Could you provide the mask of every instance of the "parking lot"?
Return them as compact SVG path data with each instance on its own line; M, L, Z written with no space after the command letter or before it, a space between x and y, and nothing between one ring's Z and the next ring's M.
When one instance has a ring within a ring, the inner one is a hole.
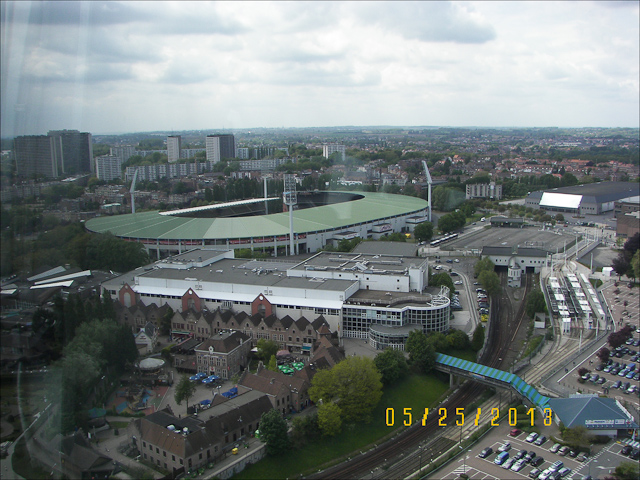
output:
M575 457L565 454L551 452L554 442L548 439L540 446L526 441L527 432L522 432L513 437L508 434L512 427L499 426L492 431L469 450L465 456L460 456L447 465L442 469L431 474L426 478L453 480L459 478L460 474L466 473L471 479L496 480L538 478L529 475L536 468L541 472L557 461L563 461L563 466L571 470L563 478L570 479L579 479L589 474L594 478L601 478L609 474L623 461L630 461L629 457L620 453L625 445L611 441L609 444L592 445L592 455L586 459L581 457L580 452L575 452ZM495 464L495 460L498 455L500 447L508 442L511 446L508 451L510 459L517 456L520 451L524 450L535 453L535 458L542 457L543 461L535 468L529 462L518 472ZM541 435L559 437L557 426L541 427ZM485 447L491 447L494 451L485 458L480 458L479 454Z

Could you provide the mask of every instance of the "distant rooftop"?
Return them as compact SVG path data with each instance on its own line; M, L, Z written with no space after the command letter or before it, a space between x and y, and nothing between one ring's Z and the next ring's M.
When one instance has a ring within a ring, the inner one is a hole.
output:
M406 257L393 255L379 254L355 253L321 252L309 259L302 262L295 267L295 270L341 270L345 271L377 273L389 272L398 274L405 271L409 267L416 268L424 264L427 260L423 258L415 257Z

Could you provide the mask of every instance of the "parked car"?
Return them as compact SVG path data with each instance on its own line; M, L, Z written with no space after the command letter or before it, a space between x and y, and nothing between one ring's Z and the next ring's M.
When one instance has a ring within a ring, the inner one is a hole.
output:
M549 469L551 472L555 472L559 471L563 466L564 468L564 463L561 461L556 461L550 465ZM568 451L568 447L564 447L562 448L567 448Z
M636 460L640 459L640 449L635 449L629 454L629 458L635 460Z
M507 470L511 469L511 468L516 461L516 460L512 458L508 458L502 465L502 468Z
M527 450L523 449L524 450L520 450L519 452L515 454L513 458L514 458L517 460L519 460L523 458L528 454Z
M634 448L629 445L625 445L622 449L620 453L622 455L626 456L630 454L633 450L633 449Z
M576 450L570 450L568 454L567 455L568 457L575 458L577 457L579 452Z
M525 459L520 459L513 464L511 468L512 471L519 472L526 464L527 463L523 460Z
M500 452L505 452L509 451L512 447L513 446L509 443L511 442L507 442L503 444L498 448L499 453Z
M558 472L562 478L570 474L572 470L566 467L562 467Z
M603 364L600 364L596 366L595 370L598 371L603 371L605 367Z
M543 435L543 436L538 437L534 442L534 444L540 446L544 444L547 440L547 437Z
M587 453L582 452L579 456L578 456L576 460L580 462L584 462L585 461L589 458Z
M620 388L620 387L622 383L619 379L618 381L614 382L611 387L615 389Z
M544 462L544 458L540 456L538 456L535 458L530 462L532 466L538 467L542 465Z
M596 384L601 385L602 385L607 382L606 378L602 377L600 378L596 381Z
M530 451L524 458L527 463L531 462L536 456L537 455L534 451Z
M528 476L533 479L537 479L540 475L542 472L543 471L537 468L534 468L529 474Z
M488 456L493 453L493 451L492 447L487 447L483 449L478 456L481 458L485 458Z
M562 456L566 456L569 452L570 451L569 447L565 446L564 446L560 448L558 452L558 455Z
M552 453L558 453L559 449L561 448L561 444L557 443L553 443L555 444L548 450Z
M547 469L543 471L538 478L538 480L548 480L553 472L549 469Z
M502 452L498 454L494 460L494 463L497 465L502 465L509 457L509 453L506 451L502 451Z
M509 433L510 436L515 437L519 435L522 431L522 430L515 428L516 429L512 429Z
M526 442L531 443L535 441L538 437L538 433L534 432L532 432L525 438Z

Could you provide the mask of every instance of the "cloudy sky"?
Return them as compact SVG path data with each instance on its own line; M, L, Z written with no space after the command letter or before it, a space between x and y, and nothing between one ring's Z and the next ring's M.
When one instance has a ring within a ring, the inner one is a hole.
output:
M97 134L161 130L364 125L639 127L639 1L521 2L224 2L1 2L1 135L44 134L50 129L77 129Z

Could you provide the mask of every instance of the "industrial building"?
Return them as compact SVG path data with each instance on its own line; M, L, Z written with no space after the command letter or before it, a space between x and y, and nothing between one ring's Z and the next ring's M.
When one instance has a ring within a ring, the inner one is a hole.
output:
M289 317L293 320L322 316L332 331L343 337L366 339L374 348L392 347L402 349L410 331L418 328L425 332L449 330L450 310L449 290L445 287L428 287L428 261L422 258L372 254L353 254L321 252L303 261L287 262L235 259L232 250L196 249L132 271L103 283L101 287L122 305L129 306L140 300L146 304L168 305L176 311L230 311L235 314L243 311L246 315L267 317L274 315L278 318ZM246 329L243 334L253 335L253 329Z
M563 212L582 215L587 214L597 215L614 210L614 205L616 201L629 197L640 195L640 184L632 182L599 182L597 183L587 184L564 187L541 191L531 192L525 200L525 206L548 211Z

